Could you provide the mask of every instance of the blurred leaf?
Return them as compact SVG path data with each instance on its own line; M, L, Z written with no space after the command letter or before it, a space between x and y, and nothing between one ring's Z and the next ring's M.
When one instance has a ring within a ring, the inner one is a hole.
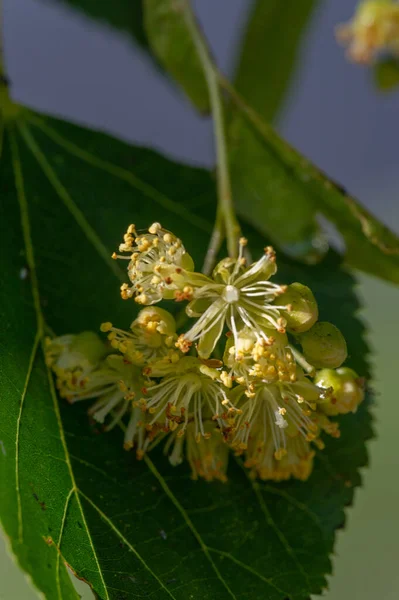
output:
M327 450L316 458L315 472L307 483L292 481L279 484L251 482L238 461L231 459L228 484L193 482L186 466L172 468L159 450L140 463L122 449L121 431L101 434L88 423L85 402L73 407L58 401L39 346L42 332L48 325L58 334L98 328L99 323L109 319L125 328L134 318L135 302L121 302L118 287L127 277L110 257L129 221L143 228L156 219L183 237L196 262L201 261L212 226L215 201L213 180L208 172L172 163L154 152L130 146L105 135L23 110L14 113L7 109L1 167L0 202L4 226L1 238L1 329L0 478L0 516L19 562L47 598L77 598L69 584L63 562L90 584L101 599L139 598L213 600L248 598L252 600L303 600L325 588L336 528L344 525L344 507L353 500L354 487L360 483L359 468L368 462L364 442L371 436L370 419L365 403L356 414L342 420L342 439L329 441ZM367 350L363 338L363 324L354 317L359 307L351 276L340 268L339 258L331 253L322 265L305 268L281 258L279 277L288 282L299 279L312 286L320 305L321 318L336 321L347 337L352 366L367 376ZM251 248L256 253L266 244L264 238L249 229Z
M328 247L316 222L313 204L300 182L296 185L284 166L274 152L245 120L240 112L235 112L232 117L230 129L232 147L231 158L231 168L235 199L237 210L255 226L268 235L278 246L291 255L306 262L315 262L321 258ZM235 79L235 88L248 103L267 121L273 120L281 108L291 81L294 69L298 61L300 46L313 11L320 4L320 0L301 0L285 3L278 0L256 0L245 34Z
M316 222L316 215L313 202L302 182L293 178L291 172L275 153L273 147L260 137L254 129L245 122L244 118L240 113L230 125L230 163L235 202L238 213L255 227L268 236L276 246L293 257L304 262L314 263L321 259L328 247Z
M187 0L144 0L144 17L147 35L155 55L164 67L180 85L199 111L205 113L209 111L209 96L206 82L202 67L194 44L189 33L184 16Z
M81 10L91 17L130 34L138 44L144 48L148 48L148 42L144 31L143 20L143 13L142 0L46 0L58 4L61 2L69 4L73 7Z
M255 0L244 36L242 47L234 79L235 88L257 112L270 122L274 120L286 97L299 56L299 47L309 25L309 21L315 9L320 5L322 0L297 0L285 2L278 0Z
M322 214L335 225L344 238L346 245L346 262L354 267L395 283L399 283L399 237L386 227L341 187L330 179L302 155L281 138L268 123L261 118L235 91L227 81L221 80L233 99L239 114L232 128L232 146L233 176L237 176L237 172L241 172L240 186L236 183L236 189L242 196L236 199L242 203L242 212L258 230L269 234L275 243L287 251L286 244L288 235L292 236L291 243L295 241L295 223L297 219L305 232L305 223L302 214ZM276 225L277 219L281 219L280 227L286 228L287 233L285 237L280 234L280 229L272 231L265 213L272 209L267 206L272 206L276 216L272 222ZM240 153L241 161L237 157L238 150L246 139L252 144L246 147L247 153ZM287 195L292 201L292 212L287 212ZM246 133L248 129L252 130L250 136ZM293 201L296 196L298 207ZM250 175L252 167L253 180ZM245 207L243 197L247 202Z
M373 67L373 71L375 83L378 89L385 92L389 92L395 89L399 84L399 59L392 57L379 60Z

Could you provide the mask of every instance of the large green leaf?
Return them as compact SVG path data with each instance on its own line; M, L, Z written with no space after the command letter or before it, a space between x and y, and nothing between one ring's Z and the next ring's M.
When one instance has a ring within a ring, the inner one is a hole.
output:
M133 220L140 228L157 219L181 236L197 262L201 261L212 225L215 202L212 177L207 171L177 165L148 150L132 147L108 136L24 110L7 108L2 147L0 194L3 228L1 238L1 316L0 491L0 517L18 561L49 600L77 598L67 579L64 563L90 584L101 599L158 598L217 600L249 598L253 600L303 600L325 588L335 530L344 523L344 507L353 500L354 487L360 483L359 468L367 463L365 440L370 437L370 417L365 403L356 414L342 419L342 438L328 443L327 451L317 457L315 471L308 482L257 483L250 480L238 462L231 459L228 484L193 482L186 466L172 468L159 450L140 463L123 450L120 431L102 435L89 424L84 404L72 407L57 400L41 351L41 337L47 326L59 334L97 328L99 323L109 319L125 327L132 321L135 303L121 301L118 287L126 277L110 256L127 224ZM288 282L298 278L312 286L319 301L322 318L335 321L347 336L352 366L367 376L367 349L363 340L363 325L355 316L359 306L353 290L353 278L341 268L339 258L331 253L320 266L302 267L281 257L280 277ZM266 240L248 230L253 252L260 251Z
M143 13L142 0L49 0L54 3L65 3L69 4L73 7L82 11L91 17L130 34L137 43L144 48L148 48L148 42L145 34L143 22Z
M147 35L152 48L155 54L165 68L180 85L193 103L203 113L208 112L210 107L208 90L200 59L186 23L185 14L187 10L188 0L143 0L144 6L144 17Z

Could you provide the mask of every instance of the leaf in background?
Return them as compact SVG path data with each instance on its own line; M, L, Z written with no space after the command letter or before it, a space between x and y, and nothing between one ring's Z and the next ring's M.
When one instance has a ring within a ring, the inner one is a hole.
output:
M82 11L91 17L130 34L137 43L145 49L148 48L148 42L144 31L143 22L143 13L142 0L49 0L53 3L61 3L68 4Z
M321 0L297 0L286 2L278 0L255 0L245 32L234 80L234 86L250 105L269 122L273 121L281 109L286 98L291 83L294 70L297 65L299 56L299 47L306 32L311 17L316 8L321 5Z
M200 112L205 113L209 111L209 96L204 74L196 49L192 40L184 18L187 0L144 0L144 21L148 38L154 53L164 67L180 85L193 103Z
M354 487L360 483L359 468L368 462L364 442L371 434L367 404L363 404L356 414L342 419L342 438L330 441L326 452L317 456L314 474L307 483L292 481L279 484L251 481L238 462L231 458L228 484L192 482L187 466L171 467L159 449L140 463L122 449L121 431L102 434L89 424L85 402L72 407L57 398L43 359L38 335L47 324L58 334L96 328L108 318L125 328L133 319L136 303L120 300L119 283L127 278L110 257L129 221L143 228L156 219L180 235L197 262L201 262L212 227L214 207L214 183L208 172L175 164L151 151L132 147L105 135L24 110L13 115L8 111L3 143L0 188L1 211L7 225L2 232L1 342L0 465L0 517L18 560L47 598L76 599L66 577L63 561L90 584L101 599L139 598L213 600L248 598L255 600L305 600L325 587L335 530L344 523L344 507L353 500ZM321 318L335 321L346 335L352 364L362 375L368 375L362 323L355 318L358 307L351 276L340 268L339 258L331 253L322 265L303 268L280 257L279 277L287 282L299 279L312 286L320 304ZM249 230L253 254L265 246L263 237Z
M314 262L320 259L328 248L318 226L313 205L301 182L293 182L287 170L275 154L246 122L242 114L235 112L231 115L230 134L232 148L231 157L231 168L235 201L238 211L253 225L269 236L278 246L291 255L306 262ZM234 82L235 88L248 103L254 109L267 121L273 121L285 100L294 69L299 58L299 48L314 10L320 4L320 0L298 0L289 3L278 0L256 0L246 29Z
M239 137L247 128L251 128L253 137L257 136L259 152L249 156L258 168L267 170L269 176L263 180L263 196L257 196L260 202L268 202L273 198L273 207L278 210L277 200L284 204L284 194L296 195L301 199L305 194L312 205L314 214L322 214L335 225L343 237L346 244L346 262L354 267L395 283L399 283L399 237L379 221L357 201L281 138L256 112L252 110L226 81L222 82L232 97L240 115L236 120L233 141L233 154L239 142ZM263 221L263 206L252 204L248 213L248 220L261 231L269 230ZM285 213L285 225L288 231L294 225L301 207L305 209L304 205L300 204L295 213L294 206L291 213ZM245 174L245 169L252 169L248 161L235 166ZM240 119L245 115L245 121ZM247 156L242 156L244 162Z

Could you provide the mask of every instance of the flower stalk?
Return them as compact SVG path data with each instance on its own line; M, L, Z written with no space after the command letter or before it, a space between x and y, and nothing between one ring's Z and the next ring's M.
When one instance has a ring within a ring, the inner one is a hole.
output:
M202 65L208 88L211 107L214 124L214 134L216 151L217 169L218 209L223 220L229 256L233 258L237 257L238 241L240 234L240 227L236 217L233 203L231 183L229 173L228 158L223 100L220 88L218 71L213 61L205 39L200 30L191 7L189 0L186 0L183 5L183 14ZM214 232L212 236L210 248L205 265L205 273L210 271L210 264L216 254L215 249L220 247L223 234L221 219L217 218Z

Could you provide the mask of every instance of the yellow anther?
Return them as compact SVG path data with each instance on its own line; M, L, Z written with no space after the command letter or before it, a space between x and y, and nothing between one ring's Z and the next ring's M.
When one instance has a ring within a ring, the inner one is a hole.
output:
M130 224L127 230L127 234L132 235L136 235L136 231L135 226L134 224Z
M232 376L225 371L222 371L220 375L220 378L222 382L226 387L231 388L233 383Z
M281 449L276 450L274 454L274 456L276 460L280 460L286 456L287 454L287 450L283 448L279 448Z
M148 304L148 297L147 295L142 293L137 296L136 295L135 301L139 304L145 305Z
M159 222L154 222L148 229L149 233L155 235L163 228Z

